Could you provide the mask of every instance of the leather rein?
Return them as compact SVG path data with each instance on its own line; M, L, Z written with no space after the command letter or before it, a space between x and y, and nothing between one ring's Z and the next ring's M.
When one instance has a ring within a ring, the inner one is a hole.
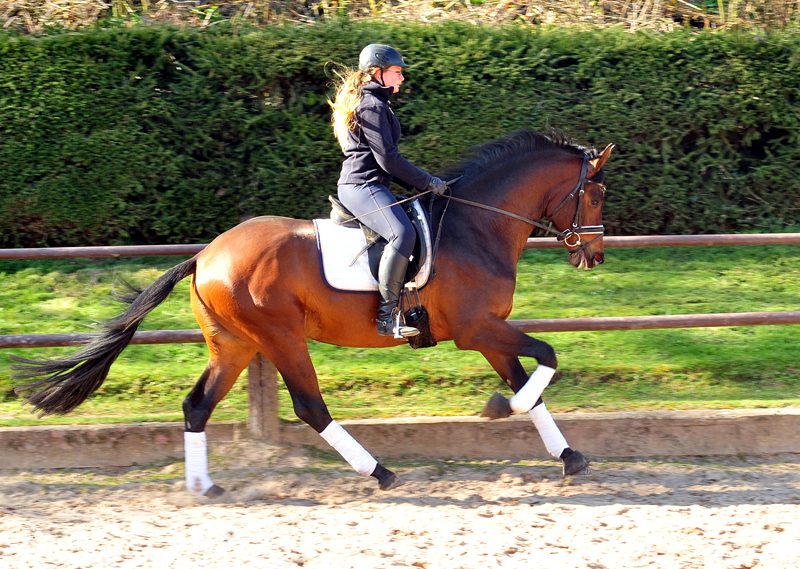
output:
M555 209L548 217L552 217L556 213L573 198L577 196L578 200L576 212L571 228L561 231L553 229L551 224L547 226L539 222L496 207L455 197L448 194L434 195L430 203L430 215L432 219L433 202L436 197L440 197L510 217L519 220L556 235L558 241L563 241L574 252L580 252L604 235L604 225L581 226L582 204L585 192L585 185L588 180L586 174L588 169L589 157L584 155L579 181L575 187ZM388 208L394 207L419 198L432 192L427 190L416 195L379 208L367 213L349 218L348 221L356 220ZM448 207L444 207L433 249L433 260L436 257L444 216ZM597 237L586 243L581 242L580 233L597 234ZM462 179L463 175L446 182L448 189L453 190L449 187ZM575 243L569 243L568 239L573 236L577 237Z
M554 230L551 225L547 226L539 222L502 209L487 205L444 194L440 197L504 215L522 221L556 235L558 241L562 241L570 248L577 247L573 252L581 251L595 241L602 237L604 233L604 225L585 226L581 225L582 204L585 193L585 185L588 180L586 176L588 168L589 156L584 157L579 180L575 187L555 209L548 217L552 217L572 199L577 196L578 202L575 216L571 228L561 231ZM580 233L599 234L595 238L586 243L582 243ZM447 182L448 187L461 179L464 176L460 176ZM574 235L577 240L573 243L569 243L568 239Z

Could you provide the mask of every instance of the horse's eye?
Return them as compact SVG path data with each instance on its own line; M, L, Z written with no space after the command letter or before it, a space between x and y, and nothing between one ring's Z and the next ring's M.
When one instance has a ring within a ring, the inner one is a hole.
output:
M596 207L597 206L599 205L600 201L596 199L592 199L594 200L591 200L591 205Z

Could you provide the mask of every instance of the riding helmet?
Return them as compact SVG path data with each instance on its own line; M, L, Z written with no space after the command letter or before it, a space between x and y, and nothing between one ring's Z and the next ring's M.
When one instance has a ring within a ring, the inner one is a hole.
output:
M377 67L384 69L393 66L408 67L401 55L396 49L390 46L382 44L370 44L361 51L359 58L359 70L366 71L373 67Z

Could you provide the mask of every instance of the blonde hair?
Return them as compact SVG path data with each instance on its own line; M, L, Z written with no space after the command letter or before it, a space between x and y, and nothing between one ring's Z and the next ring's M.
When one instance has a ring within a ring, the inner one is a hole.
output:
M361 98L363 88L370 80L379 67L372 67L367 71L351 69L343 66L340 71L334 70L338 84L334 101L327 100L332 110L332 123L334 134L341 148L345 151L348 141L348 132L354 130L357 123L356 114Z

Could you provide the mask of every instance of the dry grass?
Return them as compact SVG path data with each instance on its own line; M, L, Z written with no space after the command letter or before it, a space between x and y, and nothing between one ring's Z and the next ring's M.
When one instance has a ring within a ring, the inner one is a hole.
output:
M798 26L800 10L800 0L719 0L715 1L661 0L529 0L520 2L505 0L290 0L224 0L210 4L203 0L90 0L0 0L0 25L23 33L38 34L53 28L70 29L136 25L144 23L169 23L187 26L205 27L225 22L258 26L279 23L313 23L345 16L351 19L370 19L428 22L446 19L488 24L516 23L533 26L607 27L620 25L631 31L646 29L665 31L682 26L714 28L736 27L764 30Z

